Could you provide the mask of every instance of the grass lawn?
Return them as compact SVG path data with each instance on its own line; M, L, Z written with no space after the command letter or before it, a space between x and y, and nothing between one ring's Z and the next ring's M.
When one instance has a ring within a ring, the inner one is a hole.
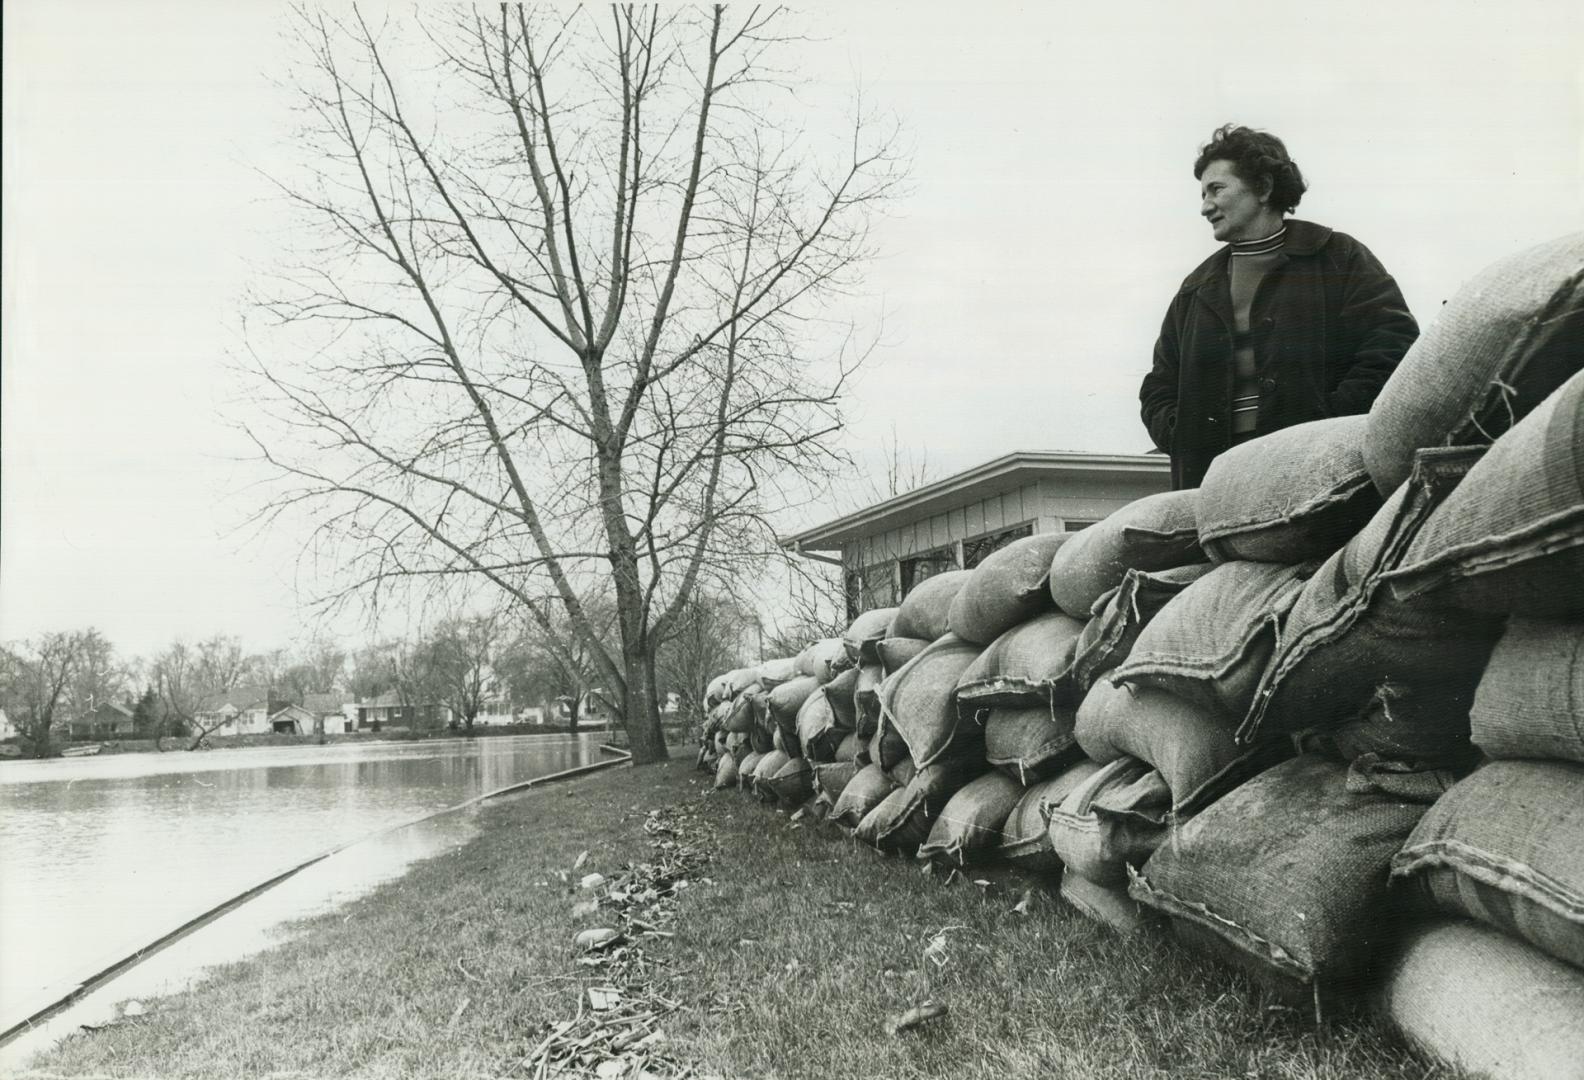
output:
M337 912L304 922L280 948L215 972L191 991L147 1004L146 1014L122 1025L72 1037L33 1063L43 1075L485 1077L558 1075L545 1046L628 1046L625 1067L590 1057L571 1075L636 1077L643 1061L654 1076L815 1077L825 1080L918 1077L1000 1080L1022 1077L1439 1077L1455 1075L1419 1059L1383 1032L1363 1023L1315 1030L1305 1016L1270 1003L1250 983L1153 933L1127 939L1086 919L1043 890L1017 913L1020 891L928 879L912 861L881 857L821 825L801 823L734 792L708 794L709 780L680 759L668 765L615 769L485 808L480 837ZM580 957L573 936L593 926L625 930L628 945ZM897 1036L888 1021L927 998L947 1005L949 1013ZM627 998L626 1011L594 1013L589 988L611 987ZM605 901L594 911L579 880L592 872L606 876Z

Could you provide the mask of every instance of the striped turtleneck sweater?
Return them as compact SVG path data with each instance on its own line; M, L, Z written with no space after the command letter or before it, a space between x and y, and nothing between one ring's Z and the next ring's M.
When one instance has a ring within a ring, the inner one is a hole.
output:
M1258 286L1268 270L1279 262L1286 231L1284 225L1274 233L1261 239L1232 242L1231 247L1230 270L1230 288L1234 321L1234 370L1232 394L1232 432L1234 439L1240 440L1251 435L1257 429L1260 389L1250 325L1251 303Z

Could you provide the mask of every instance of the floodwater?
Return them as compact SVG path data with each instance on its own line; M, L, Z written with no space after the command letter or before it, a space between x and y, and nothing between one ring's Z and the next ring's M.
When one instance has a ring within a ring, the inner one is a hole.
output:
M151 977L167 990L181 969L232 958L267 944L273 925L336 905L400 873L414 861L454 848L474 834L471 813L450 814L416 827L388 830L417 817L522 781L605 759L596 736L530 736L118 755L0 765L0 1024L8 1027L93 974L219 903L331 849L380 834L310 868L172 948L182 959L162 954L110 983L97 997L152 992Z

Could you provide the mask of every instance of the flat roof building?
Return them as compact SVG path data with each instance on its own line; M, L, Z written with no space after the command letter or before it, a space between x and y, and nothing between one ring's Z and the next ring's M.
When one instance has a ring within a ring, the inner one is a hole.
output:
M843 567L849 618L865 610L894 605L922 580L946 570L972 568L998 548L1034 533L1080 530L1137 499L1170 489L1170 459L1160 454L1128 455L1021 450L783 539L783 548Z

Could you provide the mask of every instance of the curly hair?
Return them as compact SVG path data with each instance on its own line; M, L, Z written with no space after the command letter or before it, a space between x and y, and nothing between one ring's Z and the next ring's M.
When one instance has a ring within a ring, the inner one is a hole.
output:
M1199 180L1211 162L1222 160L1229 162L1237 176L1256 191L1263 192L1268 184L1270 206L1282 213L1289 213L1297 207L1307 186L1297 165L1290 158L1283 142L1272 134L1229 123L1217 129L1209 142L1202 147L1194 165L1194 177Z

